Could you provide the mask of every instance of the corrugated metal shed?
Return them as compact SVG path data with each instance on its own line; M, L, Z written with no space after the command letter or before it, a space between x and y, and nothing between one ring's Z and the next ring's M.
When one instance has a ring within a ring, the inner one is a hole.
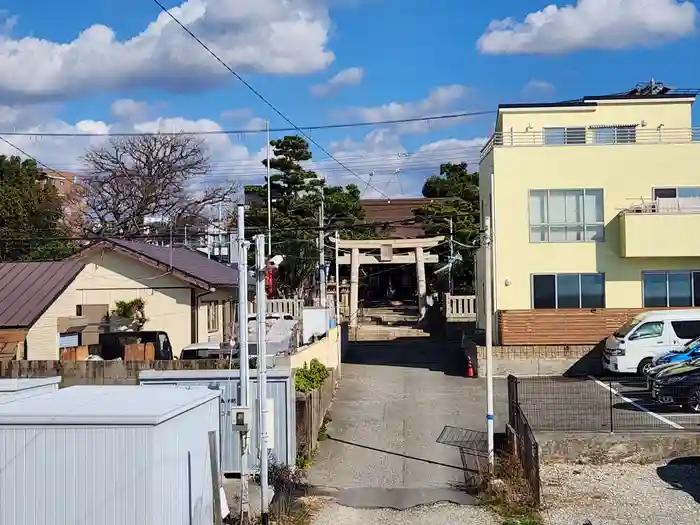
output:
M57 262L0 263L0 328L30 328L43 313L77 276L84 266L84 261L76 260Z
M0 405L0 501L0 523L31 525L99 524L104 525L211 525L213 500L208 441L208 431L219 431L219 392L201 388L180 389L130 386L75 386L47 394Z
M150 387L168 385L172 387L188 387L199 385L221 390L221 431L222 471L226 473L240 473L241 469L240 438L238 433L233 431L232 409L238 405L241 391L240 370L192 370L170 371L145 370L140 373L139 378L141 384ZM296 394L289 366L268 369L268 398L273 401L270 405L270 433L272 440L272 453L279 462L288 465L294 465L296 460ZM258 438L257 422L255 418L250 434L250 442L248 460L248 469L254 471L259 469L259 460L257 456ZM252 398L255 410L259 399L257 387L257 370L251 370Z
M5 403L37 395L54 393L58 390L61 380L61 376L56 377L36 378L0 379L0 403Z

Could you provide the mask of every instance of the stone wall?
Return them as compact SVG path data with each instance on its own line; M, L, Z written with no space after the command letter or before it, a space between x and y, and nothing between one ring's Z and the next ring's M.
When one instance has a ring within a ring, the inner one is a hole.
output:
M339 375L335 369L330 369L330 374L321 388L308 393L296 392L296 426L297 454L308 460L318 445L318 435L324 423L325 418L333 400Z
M700 455L700 435L696 432L669 431L665 433L661 432L611 433L578 433L567 435L563 433L537 433L540 464L570 462L586 464L624 463L640 463L645 464L679 457Z
M61 387L77 385L139 385L138 378L140 370L154 369L159 370L186 370L227 369L231 366L228 360L123 361L72 361L12 361L0 362L0 378L25 378L62 376Z
M518 346L493 346L493 374L501 376L511 374L523 376L531 375L597 375L602 373L602 356L603 345L558 345L536 346L532 345ZM476 374L485 374L486 360L486 348L482 346L477 346L471 339L465 338L462 343L466 356L471 358Z

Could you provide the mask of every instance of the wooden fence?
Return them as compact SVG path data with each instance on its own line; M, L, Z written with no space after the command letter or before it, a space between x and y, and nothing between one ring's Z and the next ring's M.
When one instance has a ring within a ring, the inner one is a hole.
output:
M650 309L578 309L540 310L516 310L500 311L498 317L498 326L501 346L552 345L575 345L596 344L608 336L632 316Z

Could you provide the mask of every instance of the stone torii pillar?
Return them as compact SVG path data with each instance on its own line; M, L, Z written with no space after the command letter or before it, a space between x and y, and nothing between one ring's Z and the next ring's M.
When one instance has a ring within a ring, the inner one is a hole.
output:
M423 318L426 314L427 292L425 265L424 251L422 247L416 247L415 250L416 268L417 282L417 294L419 313L419 318Z
M359 280L359 275L360 257L359 248L351 248L351 262L350 285L350 327L356 327L358 323L358 302Z

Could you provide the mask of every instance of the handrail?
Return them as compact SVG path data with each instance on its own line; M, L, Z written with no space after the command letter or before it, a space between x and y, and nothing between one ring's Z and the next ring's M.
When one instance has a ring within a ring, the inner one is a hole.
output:
M620 211L620 214L633 214L637 213L644 214L659 213L664 214L668 213L677 214L695 214L700 213L700 197L682 197L678 198L664 198L649 200L641 200Z
M582 126L572 126L565 128L554 126L550 129L558 129L563 131L555 132L549 132L544 128L527 131L494 132L480 152L482 160L495 147L569 146L598 146L648 144L679 144L700 142L700 127L682 128L674 128L656 127L646 128L638 127L631 131L610 127ZM607 134L602 132L610 130Z

